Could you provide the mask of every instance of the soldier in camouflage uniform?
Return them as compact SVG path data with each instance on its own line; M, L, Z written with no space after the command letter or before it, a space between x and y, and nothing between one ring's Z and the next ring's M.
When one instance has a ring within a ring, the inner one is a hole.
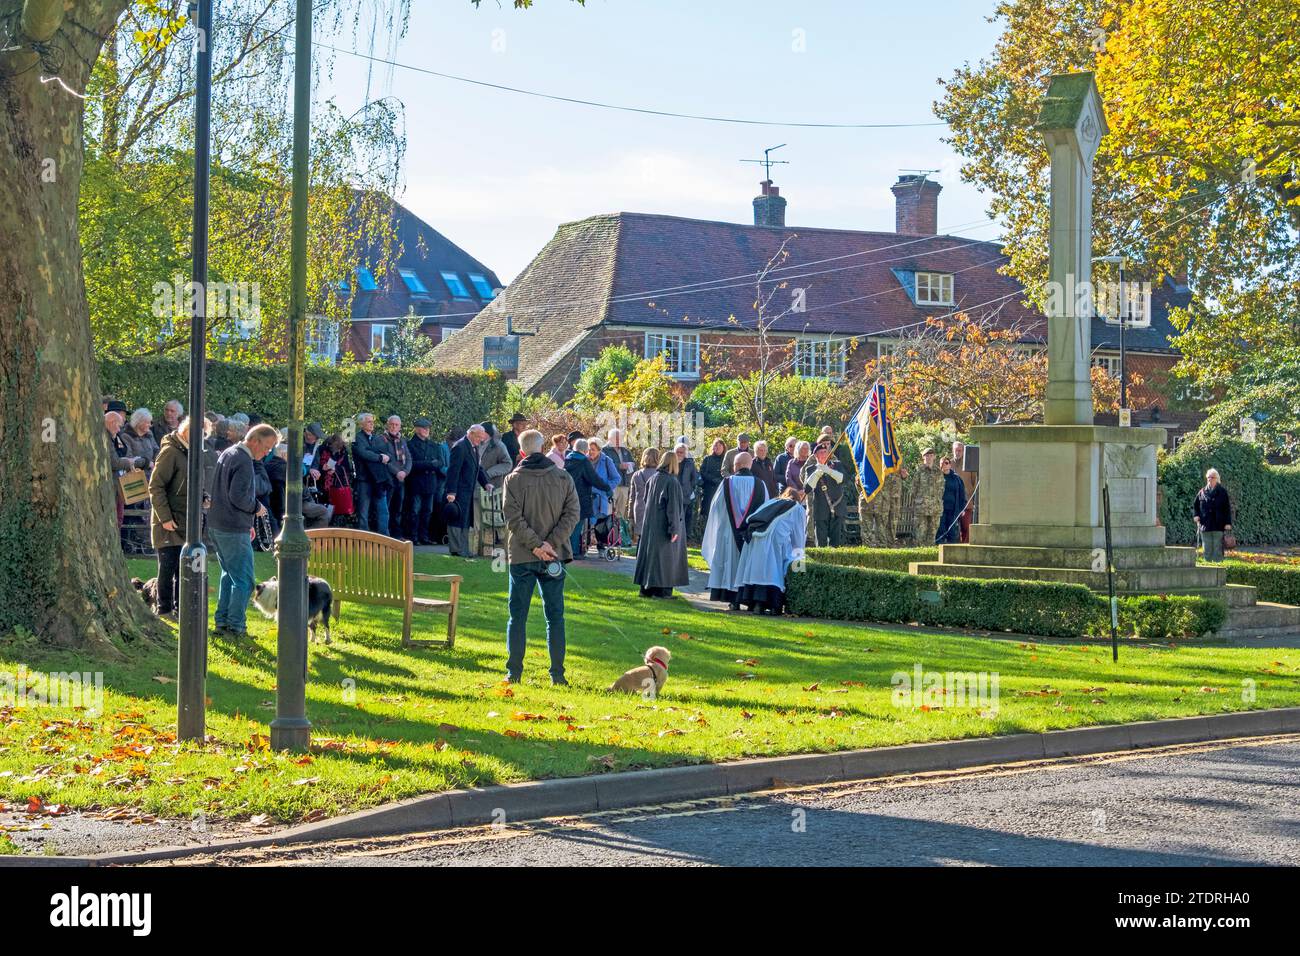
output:
M859 496L859 510L863 545L871 547L893 547L898 545L895 530L901 515L902 499L902 482L908 475L905 467L897 472L893 472L886 477L882 488L869 503L864 497Z
M914 505L915 519L915 542L917 546L927 547L935 544L943 507L944 476L936 460L935 450L928 448L922 452L922 464L915 479Z

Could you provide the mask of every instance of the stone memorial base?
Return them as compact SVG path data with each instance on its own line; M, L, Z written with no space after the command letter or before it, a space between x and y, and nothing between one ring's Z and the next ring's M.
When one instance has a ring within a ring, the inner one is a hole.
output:
M1241 630L1249 619L1300 627L1300 610L1288 608L1285 613L1256 614L1279 606L1256 606L1255 588L1228 584L1223 567L1197 565L1195 547L1166 547L1165 530L1156 515L1156 450L1166 442L1164 429L1073 425L1034 425L1030 426L988 426L972 428L971 439L980 449L979 523L970 526L970 544L942 544L938 561L911 563L911 573L951 577L1017 579L1082 584L1101 593L1108 591L1102 485L1110 487L1111 534L1117 593L1199 594L1224 600L1230 608L1229 631Z

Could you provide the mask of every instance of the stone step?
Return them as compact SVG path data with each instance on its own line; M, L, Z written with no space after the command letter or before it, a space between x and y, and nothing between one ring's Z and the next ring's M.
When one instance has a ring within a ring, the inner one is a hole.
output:
M1300 607L1278 604L1270 602L1259 602L1250 607L1232 608L1221 634L1239 636L1244 633L1292 631L1300 634Z
M1105 566L1105 548L1070 548L1024 547L970 544L948 544L940 546L940 562L946 564L981 565L1009 567L1047 567L1089 570ZM1138 569L1192 567L1196 566L1196 550L1190 547L1136 547L1112 549L1116 569Z
M965 578L1029 580L1082 584L1100 592L1108 591L1107 573L1074 568L1032 567L1016 567L992 565L950 564L938 562L912 562L909 567L910 573ZM1124 569L1115 573L1115 587L1121 593L1144 592L1164 592L1172 590L1196 590L1225 587L1227 571L1220 566L1189 567Z
M1105 533L1102 527L1085 526L989 524L975 523L970 528L970 544L990 546L1085 548L1105 547ZM1113 525L1111 537L1113 548L1146 547L1163 547L1166 541L1166 529L1162 526L1135 526Z
M1257 598L1257 589L1253 586L1233 584L1228 584L1221 588L1179 589L1171 589L1161 593L1171 596L1198 596L1223 600L1229 608L1241 608L1255 606Z

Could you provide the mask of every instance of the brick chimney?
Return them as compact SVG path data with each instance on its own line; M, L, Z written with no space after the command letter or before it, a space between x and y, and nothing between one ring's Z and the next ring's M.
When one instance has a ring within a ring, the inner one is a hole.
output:
M754 221L755 226L784 228L785 224L785 217L786 199L780 196L778 187L774 186L771 180L766 180L761 183L761 194L753 199Z
M942 186L921 175L900 175L898 181L890 188L896 198L896 233L908 235L937 235L937 202Z

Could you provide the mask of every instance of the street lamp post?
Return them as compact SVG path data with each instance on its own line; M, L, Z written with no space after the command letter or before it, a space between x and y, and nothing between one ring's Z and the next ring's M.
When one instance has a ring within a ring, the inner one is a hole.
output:
M311 545L305 531L302 513L302 442L304 423L304 340L307 306L307 220L310 119L312 6L310 0L297 0L294 63L294 105L291 220L291 277L288 354L290 402L285 517L276 548L279 595L277 651L277 714L270 727L272 747L277 750L304 750L309 746L311 725L306 716L305 696L307 671L307 563Z
M197 50L196 69L194 182L190 332L189 450L187 457L187 491L185 541L181 551L179 577L179 624L177 686L177 740L204 740L205 732L208 597L206 564L208 553L202 539L202 524L206 319L208 263L208 223L209 213L211 81L212 71L211 34L212 0L199 0L190 7L195 17Z

